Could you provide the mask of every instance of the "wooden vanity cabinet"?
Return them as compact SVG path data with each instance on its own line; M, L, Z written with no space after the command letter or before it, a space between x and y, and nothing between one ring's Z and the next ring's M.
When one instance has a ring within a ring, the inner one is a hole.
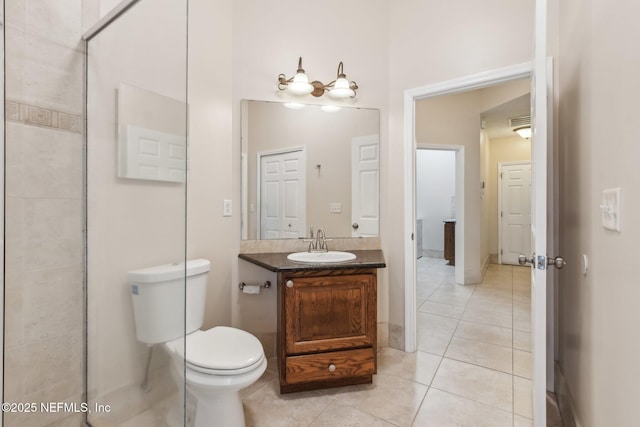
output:
M277 347L281 393L333 387L355 384L371 383L373 375L376 371L377 282L375 269L367 268L344 270L322 270L282 271L278 273L278 342Z

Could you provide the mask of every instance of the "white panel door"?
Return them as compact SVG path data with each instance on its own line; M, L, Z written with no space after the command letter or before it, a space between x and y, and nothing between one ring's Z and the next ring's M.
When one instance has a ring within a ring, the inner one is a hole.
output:
M365 136L352 138L352 188L352 237L373 237L378 236L379 231L379 135L374 135Z
M297 150L281 153L260 155L260 239L268 239L296 238L305 236L306 226L306 166L304 150Z
M529 253L531 245L530 241L531 233L531 162L525 162L516 164L500 164L500 204L499 208L500 232L500 264L518 264L519 255Z
M552 193L547 191L553 180L553 172L550 168L549 157L552 152L553 134L552 120L553 116L553 63L547 59L547 0L535 0L535 25L533 70L531 82L532 144L532 206L531 251L526 254L531 264L532 328L532 351L533 377L532 404L535 427L546 427L546 397L548 382L552 382L552 376L548 376L549 372L553 372L552 362L548 360L548 345L551 350L553 344L552 333L548 335L548 325L552 330L553 319L548 323L548 317L554 308L548 305L548 296L552 294L548 289L548 256L551 252L548 247L548 231L553 229L553 224L547 221L553 219L553 215L548 215L549 197ZM549 268L554 268L552 263Z

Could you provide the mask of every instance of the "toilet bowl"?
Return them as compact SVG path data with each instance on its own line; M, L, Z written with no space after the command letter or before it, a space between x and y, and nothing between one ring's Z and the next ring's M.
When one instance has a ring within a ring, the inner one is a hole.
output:
M171 373L183 397L185 383L187 394L196 399L195 418L195 427L245 427L242 403L239 392L259 379L266 369L267 361L260 341L248 332L231 327L219 326L204 331L200 330L204 319L204 304L206 293L206 277L210 267L209 261L200 259L184 263L168 264L130 272L128 276L131 287L137 338L141 342L148 344L164 343L164 347L171 356ZM183 404L179 401L176 410L170 412L166 422L170 425L182 425Z
M215 426L244 427L245 423L242 403L239 392L259 379L266 370L267 362L262 346L258 339L245 331L229 327L220 326L204 331L198 331L165 344L165 348L172 355L174 374L180 385L186 374L186 388L196 400L195 427L211 427Z

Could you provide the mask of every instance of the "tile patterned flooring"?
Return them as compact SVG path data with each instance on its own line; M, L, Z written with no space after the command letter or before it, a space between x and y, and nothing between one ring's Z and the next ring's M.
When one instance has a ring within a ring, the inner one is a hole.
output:
M437 427L520 427L533 426L531 401L530 278L529 268L491 264L481 285L461 286L454 283L454 269L441 259L420 258L418 262L418 352L406 353L390 348L380 349L378 359L378 372L372 384L282 395L278 391L277 369L275 360L270 361L268 369L260 380L242 393L247 426L258 427L336 427L343 426L390 427L394 426ZM551 395L548 401L548 426L559 427L562 423ZM158 425L159 415L151 410L132 420L132 425L141 426L147 418Z

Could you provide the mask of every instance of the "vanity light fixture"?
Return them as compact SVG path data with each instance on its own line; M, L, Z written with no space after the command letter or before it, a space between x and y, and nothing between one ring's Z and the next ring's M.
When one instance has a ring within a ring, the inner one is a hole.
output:
M526 126L522 126L514 129L512 130L518 134L518 135L524 139L530 139L532 134L531 127L530 125Z
M294 77L288 79L283 73L278 76L278 86L279 90L286 90L294 95L299 96L310 94L316 97L320 97L326 92L333 98L340 99L349 98L355 98L358 87L355 81L349 81L343 71L343 62L338 63L337 76L335 80L327 84L323 84L322 82L315 80L309 83L308 79L302 66L302 58L299 56L298 68Z

